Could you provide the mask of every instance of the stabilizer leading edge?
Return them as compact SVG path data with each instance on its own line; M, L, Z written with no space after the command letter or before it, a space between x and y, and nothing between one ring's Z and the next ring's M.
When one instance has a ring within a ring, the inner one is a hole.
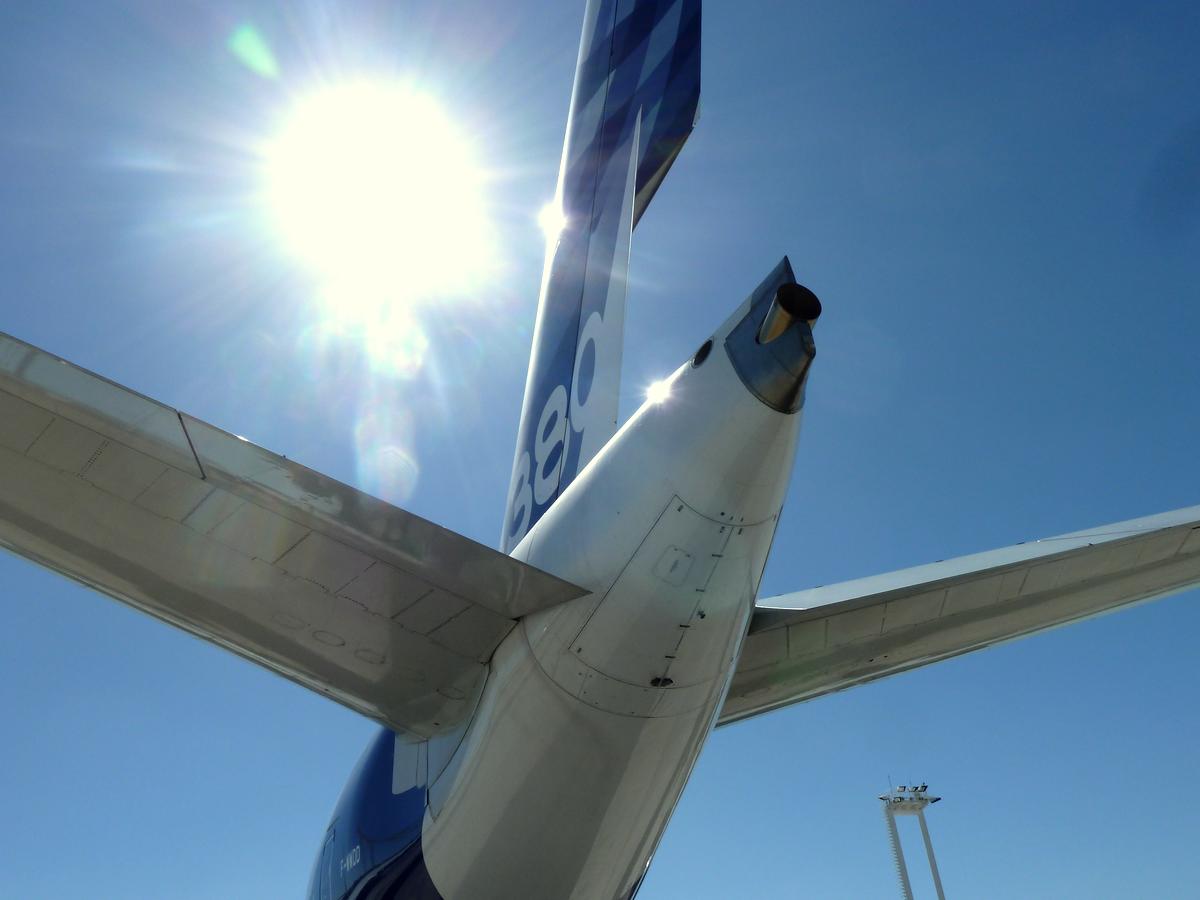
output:
M9 337L0 333L0 548L8 549L266 667L400 731L432 735L466 718L486 673L485 661L521 615L580 596L583 590Z
M1188 590L1200 586L1200 505L1171 512L759 601L718 724L722 725L944 659L1141 602Z

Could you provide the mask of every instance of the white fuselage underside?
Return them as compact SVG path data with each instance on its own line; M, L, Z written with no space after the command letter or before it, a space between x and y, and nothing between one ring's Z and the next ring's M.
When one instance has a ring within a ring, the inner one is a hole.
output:
M723 338L747 310L745 304L713 338L713 350L701 367L686 363L672 377L670 397L642 407L582 473L515 550L514 556L591 590L589 595L524 618L497 651L473 721L439 777L431 768L430 802L422 837L427 867L446 900L486 897L552 900L627 897L642 876L713 723L732 676L791 472L800 416L772 411L743 386L725 353Z

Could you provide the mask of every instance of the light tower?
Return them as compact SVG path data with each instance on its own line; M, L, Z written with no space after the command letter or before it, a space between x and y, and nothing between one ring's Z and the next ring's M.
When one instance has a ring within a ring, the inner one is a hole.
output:
M941 798L928 795L926 783L918 786L902 785L879 798L882 802L890 842L901 886L905 900L913 900L913 894L895 820L896 815L915 815L918 819L938 900L945 900L944 894L928 828L923 811L928 805L938 802Z

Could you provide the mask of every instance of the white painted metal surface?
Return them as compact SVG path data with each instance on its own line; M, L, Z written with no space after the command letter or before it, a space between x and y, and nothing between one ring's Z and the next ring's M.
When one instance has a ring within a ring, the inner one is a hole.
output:
M759 601L731 691L720 716L721 725L960 654L1134 604L1187 590L1200 584L1200 505L1038 541Z
M673 376L669 398L644 405L538 523L515 553L591 590L589 595L526 617L500 648L457 764L446 771L455 780L440 811L426 819L423 841L428 869L446 898L623 898L641 877L715 718L738 655L791 470L800 416L777 413L755 398L738 379L722 346L723 335L747 310L744 305L714 338L715 349L699 369L685 363Z
M522 614L581 594L573 586L0 333L0 545L240 654L387 724L418 734L435 734L465 719L478 695L492 651Z

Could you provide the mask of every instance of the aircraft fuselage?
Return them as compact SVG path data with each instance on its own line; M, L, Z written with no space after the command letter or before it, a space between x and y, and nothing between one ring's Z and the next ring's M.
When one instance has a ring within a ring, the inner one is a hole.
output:
M383 733L363 758L337 811L313 879L312 898L597 898L632 897L712 726L734 670L789 480L800 423L799 407L812 348L810 324L794 320L780 339L760 345L757 334L780 285L793 282L785 261L713 336L711 346L672 374L668 397L644 404L515 549L513 556L591 589L587 596L523 618L499 647L469 725L423 743Z

